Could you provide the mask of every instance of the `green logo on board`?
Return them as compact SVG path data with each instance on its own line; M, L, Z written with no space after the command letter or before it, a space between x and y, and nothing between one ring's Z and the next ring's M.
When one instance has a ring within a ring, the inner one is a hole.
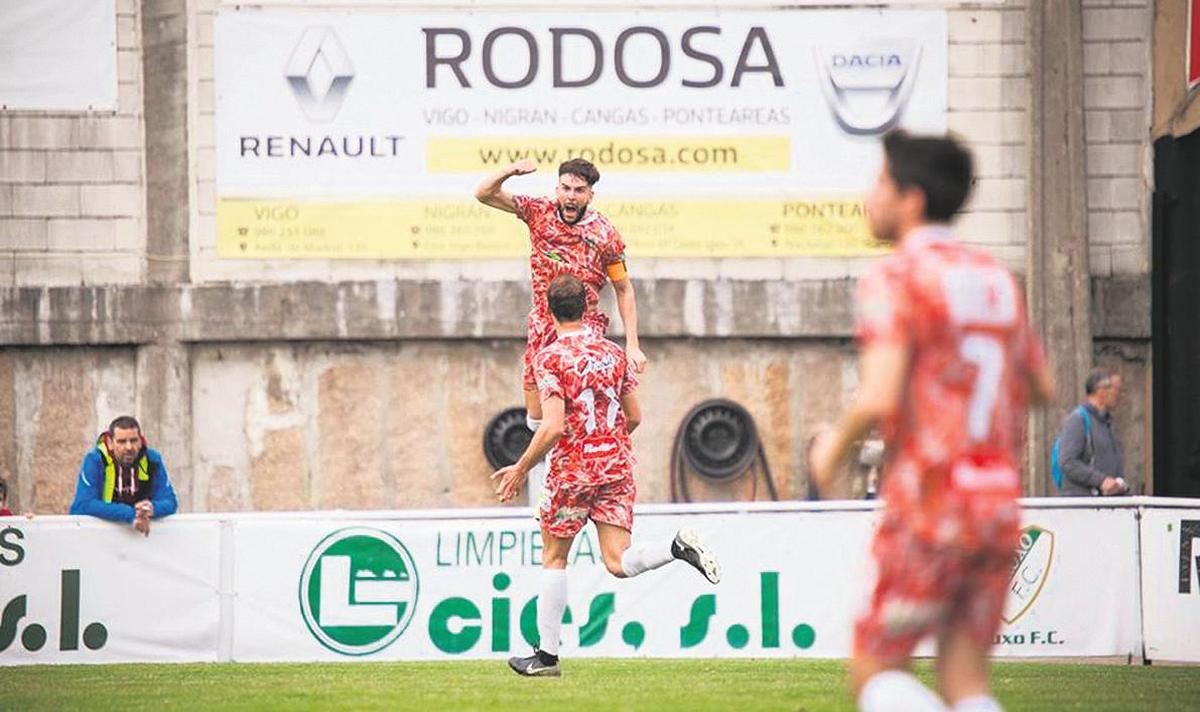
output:
M1040 594L1048 579L1054 558L1055 546L1055 536L1052 531L1036 525L1029 525L1021 530L1018 548L1010 571L1009 582L1004 611L1002 616L1005 623L1012 625L1029 611Z
M336 531L326 537L313 549L304 567L299 584L299 602L305 622L313 636L326 648L345 655L368 655L386 648L402 635L412 619L418 599L419 585L417 571L411 555L398 538L381 530L365 527L351 527Z

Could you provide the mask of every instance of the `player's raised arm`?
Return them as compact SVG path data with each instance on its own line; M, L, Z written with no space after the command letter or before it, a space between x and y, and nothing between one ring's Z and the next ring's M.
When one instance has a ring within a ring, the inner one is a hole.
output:
M476 188L474 194L477 200L491 207L515 214L517 210L513 195L503 189L503 182L513 176L529 174L536 171L536 165L532 160L523 159L486 177Z
M636 298L633 285L625 270L624 261L609 265L609 273L614 289L618 311L625 331L626 351L630 365L635 373L643 373L647 366L647 359L640 347Z

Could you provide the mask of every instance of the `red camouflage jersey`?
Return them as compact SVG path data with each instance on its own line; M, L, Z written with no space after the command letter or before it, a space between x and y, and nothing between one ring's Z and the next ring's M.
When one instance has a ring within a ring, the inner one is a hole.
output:
M888 342L910 344L912 355L904 398L897 414L883 425L889 457L882 494L889 509L922 539L970 544L977 534L964 522L984 520L1016 508L1012 503L1020 493L1020 470L1030 377L1040 369L1045 359L1040 343L1030 329L1021 292L1013 276L989 254L957 242L947 228L924 227L907 235L895 253L884 259L859 281L857 335L863 346Z
M564 399L565 411L564 433L551 454L547 480L577 485L602 485L632 477L634 458L625 415L620 399L636 390L637 382L623 350L616 344L587 330L565 334L539 353L535 362L536 379L542 401L555 397Z
M599 294L609 279L608 266L624 262L625 245L618 231L606 217L590 207L578 223L571 225L559 218L556 201L550 198L515 195L513 199L518 217L528 225L531 244L530 262L532 285L532 305L529 321L530 334L539 333L554 327L545 296L550 283L560 273L569 272L582 281L587 288L587 302L584 323L604 334L607 328L609 318L598 308Z

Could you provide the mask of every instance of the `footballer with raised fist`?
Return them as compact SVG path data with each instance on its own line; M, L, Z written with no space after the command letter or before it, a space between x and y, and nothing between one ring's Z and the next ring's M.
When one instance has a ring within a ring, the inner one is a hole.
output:
M484 204L517 215L529 228L532 302L527 321L528 332L522 377L526 408L531 430L536 430L542 414L532 367L537 354L556 339L555 327L547 306L546 293L550 282L559 274L570 273L586 287L586 310L581 323L601 338L607 333L608 317L598 308L599 292L611 281L625 332L626 354L634 372L642 374L648 362L639 344L635 293L626 269L624 240L612 223L590 205L594 195L593 187L600 180L599 172L591 162L581 159L568 160L559 166L554 198L513 195L502 186L508 178L533 173L538 167L526 158L485 178L475 191L475 197Z

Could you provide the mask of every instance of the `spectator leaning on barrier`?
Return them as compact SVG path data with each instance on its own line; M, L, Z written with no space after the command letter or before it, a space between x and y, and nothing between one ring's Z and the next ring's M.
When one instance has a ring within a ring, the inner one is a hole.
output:
M85 455L78 476L76 494L70 509L70 514L95 516L111 521L132 523L137 530L148 536L151 518L161 518L174 513L177 508L177 500L160 453L148 446L137 420L130 416L122 416L112 421L108 430L99 436L95 446Z
M1091 371L1085 383L1086 399L1064 419L1058 438L1058 466L1061 471L1061 494L1069 496L1117 495L1128 494L1129 490L1123 478L1123 447L1114 431L1111 412L1119 397L1122 384L1121 376L1108 368L1096 368Z

